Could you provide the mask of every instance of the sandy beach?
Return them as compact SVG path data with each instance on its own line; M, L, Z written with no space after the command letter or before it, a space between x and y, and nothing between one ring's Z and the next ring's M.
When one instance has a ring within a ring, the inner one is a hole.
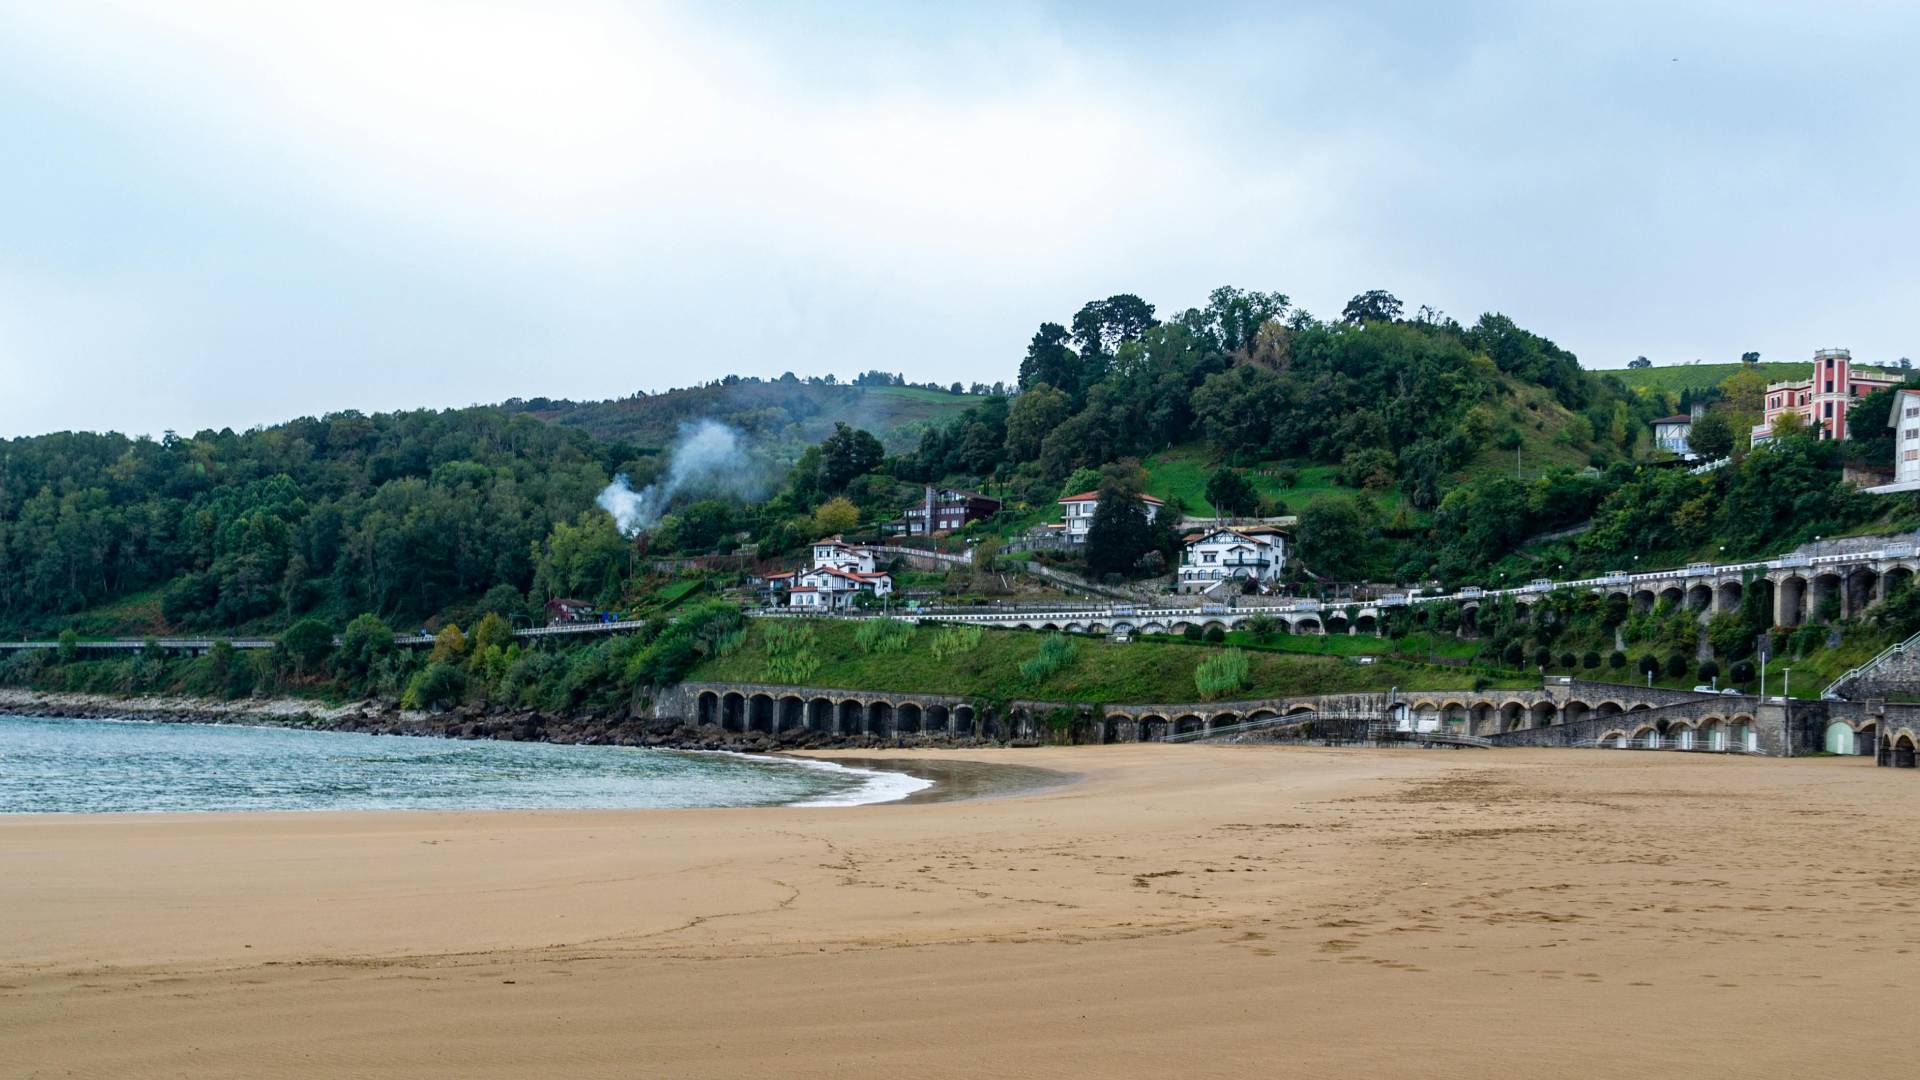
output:
M9 1077L1196 1077L1891 1076L1913 1070L1901 1013L1920 976L1911 948L1920 884L1910 839L1920 819L1920 784L1862 759L1759 760L1651 753L1552 751L1443 752L1141 745L1081 749L905 753L908 760L996 761L1078 774L1072 785L973 801L777 810L0 817L0 1074Z

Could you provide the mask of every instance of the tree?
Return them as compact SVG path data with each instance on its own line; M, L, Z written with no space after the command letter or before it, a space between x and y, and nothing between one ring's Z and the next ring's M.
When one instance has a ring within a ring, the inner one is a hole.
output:
M1888 421L1901 390L1911 389L1910 384L1876 390L1851 402L1848 408L1848 454L1856 460L1879 465L1893 465L1895 447L1894 428Z
M78 658L78 651L79 637L76 631L71 627L65 627L58 636L58 659L61 664L73 664Z
M1646 369L1652 366L1651 362L1646 356L1638 356L1627 364L1629 369Z
M487 613L476 625L470 640L468 651L472 659L477 660L489 649L503 650L514 643L513 631L506 619L495 613Z
M1107 488L1102 491L1087 533L1086 545L1088 570L1096 576L1131 573L1143 556L1152 549L1151 527L1144 508L1137 498L1112 488Z
M1375 289L1355 296L1347 303L1342 313L1342 321L1349 324L1360 324L1368 322L1391 322L1399 319L1403 309L1401 302L1389 292Z
M360 682L368 677L377 663L396 648L394 634L387 624L370 612L355 617L341 634L336 666L340 675L349 681Z
M1742 353L1740 359L1742 364L1750 365L1759 363L1761 356L1760 352L1756 351L1748 351Z
M402 708L435 710L457 704L465 692L466 680L464 672L455 664L448 662L431 662L411 679L402 697Z
M1687 672L1689 667L1685 655L1681 653L1673 653L1668 656L1664 666L1666 676L1670 678L1682 678Z
M831 536L850 530L859 524L860 509L846 496L836 496L817 507L812 518L813 530L816 536Z
M304 674L320 665L334 648L334 636L330 627L320 620L308 618L295 623L280 635L278 643L280 648L293 662L296 674Z
M1258 492L1243 474L1231 469L1221 469L1214 472L1208 480L1205 490L1205 498L1221 513L1228 516L1249 516L1256 510L1259 500Z
M458 625L450 624L434 635L434 645L429 658L429 663L445 663L452 664L460 662L467 654L469 645L467 638Z
M1299 549L1301 561L1316 574L1337 580L1356 581L1365 577L1366 561L1372 538L1372 523L1357 501L1349 496L1319 499L1302 510L1299 516Z
M1688 447L1695 454L1708 460L1717 460L1728 457L1734 448L1735 438L1733 428L1724 409L1710 409L1691 424L1688 439Z
M1609 668L1617 671L1623 669L1627 666L1627 657L1625 653L1619 650L1614 650L1609 654L1608 663Z
M879 467L885 456L884 448L872 434L837 421L834 432L820 444L819 473L819 489L824 495L841 493L853 479Z
M1071 395L1077 395L1083 386L1080 358L1067 344L1070 337L1068 330L1058 323L1047 322L1042 324L1031 340L1019 370L1018 383L1023 391L1041 382L1060 389Z
M1071 415L1071 401L1068 394L1044 382L1038 382L1014 399L1007 409L1005 448L1010 459L1017 464L1037 460L1046 437Z
M1121 343L1138 339L1159 322L1154 317L1154 306L1132 294L1119 294L1103 300L1089 301L1072 318L1073 340L1084 362L1095 357L1111 357Z

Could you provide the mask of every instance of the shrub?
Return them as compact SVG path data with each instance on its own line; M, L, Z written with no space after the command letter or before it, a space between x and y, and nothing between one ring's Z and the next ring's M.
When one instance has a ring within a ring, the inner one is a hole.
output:
M1660 665L1657 659L1650 654L1640 656L1635 668L1641 675L1649 675L1656 674L1660 669Z
M945 626L935 633L930 644L930 652L936 660L944 660L973 651L980 643L983 631L981 625L962 625Z
M1589 650L1582 655L1581 660L1581 666L1586 669L1598 669L1601 665L1601 657L1597 651Z
M354 618L342 633L336 664L342 677L356 683L363 681L370 675L378 661L395 649L394 634L387 624L372 614L363 614Z
M780 683L801 683L817 671L822 663L815 649L817 638L815 628L810 624L799 622L773 622L765 628L764 637L768 654L767 670L769 681Z
M1525 656L1524 646L1518 640L1508 644L1502 654L1502 659L1508 667L1518 667L1524 662Z
M1243 624L1244 628L1258 640L1264 640L1276 633L1279 622L1274 616L1265 612L1258 612L1248 618Z
M292 660L296 673L303 674L320 665L333 650L333 632L326 624L317 619L308 618L295 623L280 636L278 644L283 653Z
M1552 662L1552 655L1550 650L1543 646L1535 649L1532 657L1534 666L1544 668L1551 666Z
M1222 643L1225 639L1225 633L1222 627L1218 625L1212 625L1205 628L1203 635L1203 640L1209 643Z
M1619 650L1613 650L1608 657L1608 664L1609 668L1616 670L1624 669L1627 665L1628 658L1624 652Z
M60 663L64 665L74 663L78 658L78 634L73 628L69 627L61 631L58 638L58 656Z
M1185 639L1192 641L1198 641L1202 639L1203 633L1202 628L1195 624L1187 624L1182 632Z
M1684 677L1689 669L1689 665L1685 656L1679 653L1669 654L1665 664L1665 673L1668 678L1679 678Z
M1742 684L1752 682L1756 674L1755 666L1749 661L1743 660L1734 663L1730 670L1730 676L1733 682Z
M1721 673L1718 664L1712 660L1707 660L1700 663L1696 670L1697 680L1702 683L1710 683Z
M1034 683L1042 682L1068 665L1077 654L1077 644L1063 635L1056 633L1044 637L1036 654L1019 665L1021 676Z
M1246 653L1236 648L1230 648L1209 656L1196 666L1193 677L1196 688L1204 700L1212 700L1240 689L1248 683L1250 665Z
M434 635L434 645L429 657L429 663L457 663L468 653L469 644L466 636L457 624L450 624Z
M1575 654L1569 651L1562 653L1559 659L1559 665L1562 670L1570 670L1575 667L1577 660Z
M886 654L903 652L911 645L913 626L903 620L891 618L880 618L864 621L858 627L855 634L856 642L865 654Z
M466 679L463 671L451 663L433 662L416 674L409 684L402 699L402 707L410 709L435 709L457 704L465 689Z

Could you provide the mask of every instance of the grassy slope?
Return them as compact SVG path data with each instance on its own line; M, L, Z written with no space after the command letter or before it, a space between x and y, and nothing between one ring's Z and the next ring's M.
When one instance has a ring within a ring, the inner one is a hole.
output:
M1142 463L1148 474L1148 492L1162 499L1182 498L1190 515L1212 516L1215 508L1203 497L1207 480L1220 466L1218 456L1199 443L1178 446L1150 456ZM1281 499L1293 514L1318 500L1341 495L1368 494L1383 512L1390 512L1404 500L1397 490L1369 493L1339 484L1336 465L1297 464L1298 480L1292 487L1282 486L1276 477L1259 475L1260 470L1275 467L1281 462L1267 462L1243 471L1259 492Z
M1675 394L1685 389L1698 390L1716 386L1728 377L1742 370L1743 365L1736 363L1719 364L1693 364L1658 366L1648 368L1611 370L1599 373L1618 376L1628 387L1637 390L1664 391ZM1757 367L1770 382L1807 377L1811 371L1811 362L1762 362Z
M971 654L937 660L928 647L935 629L916 627L912 644L905 652L865 655L856 643L852 623L815 621L821 666L804 681L806 685L848 689L932 692L993 699L1020 698L1115 703L1187 702L1198 699L1193 680L1194 667L1215 651L1203 646L1145 641L1122 645L1095 638L1076 638L1078 653L1068 668L1037 684L1021 676L1017 665L1037 653L1042 635L1026 631L988 630ZM1232 696L1238 698L1386 690L1394 686L1442 689L1470 687L1475 674L1461 669L1390 661L1364 666L1333 657L1257 652L1251 654L1252 686ZM704 662L688 677L692 681L776 682L768 674L763 622L756 622L744 646L730 656Z

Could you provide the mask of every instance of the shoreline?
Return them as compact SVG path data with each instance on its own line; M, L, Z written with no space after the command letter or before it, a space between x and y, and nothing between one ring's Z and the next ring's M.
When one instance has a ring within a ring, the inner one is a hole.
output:
M557 745L598 745L688 753L723 753L757 760L868 774L861 787L839 797L812 798L765 808L827 809L896 804L929 804L1005 797L1071 784L1078 775L1023 765L889 756L876 739L826 741L856 744L763 749L726 745L636 744L604 738L605 732L565 732L576 737L529 739L465 734L456 725L415 724L406 730L365 730L368 701L314 711L298 698L221 702L188 698L132 698L0 689L0 713L29 717L157 724L252 727L332 733L451 739L457 741L531 741ZM386 813L421 812L402 809L348 810L271 808L258 810L115 811L127 813L300 813L323 812ZM507 808L471 807L446 810L461 813L508 813L524 811ZM608 812L635 808L582 806L552 809ZM58 811L24 811L4 817L63 813ZM699 809L735 809L721 805Z

